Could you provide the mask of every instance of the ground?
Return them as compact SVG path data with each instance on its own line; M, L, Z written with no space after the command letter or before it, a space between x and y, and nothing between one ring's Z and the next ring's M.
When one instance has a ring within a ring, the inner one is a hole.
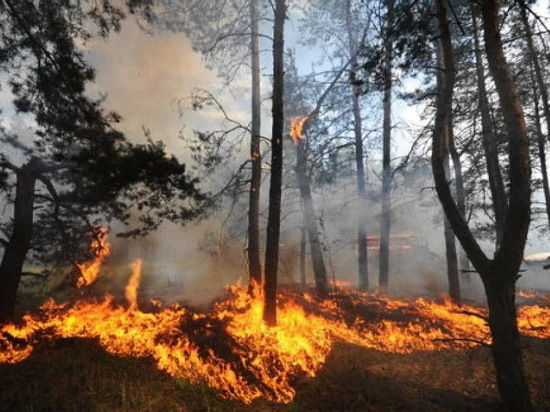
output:
M327 361L317 377L296 382L297 393L294 401L286 405L279 405L261 401L248 405L222 399L212 390L201 385L175 379L157 370L152 362L144 359L121 358L106 354L96 342L86 339L62 339L42 344L29 358L15 365L0 364L0 411L244 411L276 411L280 412L321 411L498 411L499 407L489 350L485 346L459 351L419 352L407 355L390 354L342 343L335 344ZM550 410L550 340L524 338L525 362L533 399L538 411Z

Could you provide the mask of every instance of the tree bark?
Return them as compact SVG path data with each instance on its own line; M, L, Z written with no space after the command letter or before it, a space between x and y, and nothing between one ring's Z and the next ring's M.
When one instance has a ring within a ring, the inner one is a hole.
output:
M351 94L355 145L355 156L357 189L360 202L359 206L357 240L358 238L358 280L359 290L368 290L369 286L367 237L367 226L366 217L367 203L364 160L362 130L361 108L359 99L360 89L356 82L358 66L357 57L357 40L352 26L351 5L351 0L347 0L346 9L346 22L348 34L348 40L350 55L350 81L352 96Z
M323 252L317 224L317 220L311 195L310 187L306 173L306 157L304 145L304 138L298 140L296 145L297 155L296 165L295 169L302 203L303 218L307 231L309 239L312 262L317 295L323 299L328 297L329 293L327 274L323 256Z
M481 50L479 40L475 8L472 4L471 10L472 14L474 43L475 49L476 71L479 101L479 105L482 121L482 139L491 194L495 219L496 243L496 249L501 245L504 229L504 224L507 205L507 199L501 170L499 165L497 140L494 131L487 95Z
M436 190L452 228L482 279L487 297L489 312L489 325L493 339L492 350L499 393L505 407L512 411L532 411L532 406L524 372L515 305L515 284L522 259L530 220L530 178L531 174L528 135L524 116L514 81L505 58L499 29L498 0L486 0L482 2L485 44L489 66L498 93L509 142L510 179L509 206L506 213L502 241L492 261L488 259L471 233L454 200L444 174L443 146L448 138L448 116L450 116L454 81L454 61L446 0L437 0L436 5L440 37L442 44L444 65L438 76L437 110L434 128L432 156L432 165Z
M20 281L24 262L31 243L33 224L35 189L36 181L39 175L40 161L33 159L16 171L16 190L14 208L13 230L4 251L4 255L0 264L0 325L13 321L18 286Z
M543 191L545 199L545 204L548 223L550 229L550 187L546 157L545 138L542 129L540 114L540 110L537 91L534 82L533 83L534 108L535 122L537 133L537 142L543 186Z
M391 113L392 71L393 39L391 32L393 30L394 0L386 0L387 13L386 32L386 37L384 41L384 57L385 61L384 74L383 120L383 140L382 181L382 199L381 216L380 239L379 262L379 289L381 293L388 294L389 290L389 247L391 216L391 171L390 167L391 133Z
M267 233L265 261L264 304L264 320L268 326L275 326L277 322L276 306L277 276L279 248L281 204L282 171L283 167L283 145L284 113L284 103L283 99L284 91L284 23L286 12L285 0L275 0L275 11L273 45L273 80L272 109L271 168Z
M515 300L515 280L517 276L517 271L509 271L508 267L501 265L493 265L492 270L485 272L482 276L488 304L489 314L489 325L492 337L492 343L491 348L497 380L497 385L501 400L507 409L515 412L532 411L533 409L530 399L529 390L524 371L522 352L518 327Z
M250 152L251 160L251 176L249 196L248 229L248 241L249 285L249 292L252 292L254 283L260 285L262 281L261 270L259 228L259 206L261 179L261 161L260 144L261 122L260 79L259 44L259 19L258 0L250 0L251 36L251 83L252 87L251 110L252 115Z

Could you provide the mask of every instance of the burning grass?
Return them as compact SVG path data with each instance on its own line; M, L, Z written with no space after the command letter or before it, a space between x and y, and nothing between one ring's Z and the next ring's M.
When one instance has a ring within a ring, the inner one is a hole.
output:
M378 381L387 383L389 389L395 387L391 382L402 382L404 377L379 367L375 359L383 359L382 364L389 362L396 371L406 363L416 373L421 369L425 375L421 381L408 376L401 391L421 391L425 383L437 393L436 398L457 397L457 402L479 404L478 400L471 400L468 393L450 395L453 380L431 382L430 377L435 369L453 372L453 362L468 354L486 350L479 347L490 343L483 309L469 306L456 306L449 302L439 303L422 299L410 301L384 298L374 295L342 290L324 303L289 288L279 295L279 326L267 329L262 320L262 297L250 298L244 286L234 286L228 289L226 297L215 303L209 312L198 312L178 305L163 307L159 302L143 304L149 310L139 310L137 299L141 262L132 266L132 274L125 290L126 301L109 296L99 301L79 301L71 305L47 301L38 314L25 316L20 325L7 325L0 332L0 362L19 368L17 363L34 362L32 353L52 343L84 338L94 340L109 354L126 358L141 358L153 363L161 373L213 390L224 398L248 404L268 401L281 404L316 402L307 396L308 392L316 393L314 381L322 382L327 370L340 368L340 361L333 358L343 357L342 365L353 363L352 371L341 371L348 375L358 373L357 382L376 386ZM520 309L520 327L523 335L545 339L550 338L550 305L540 297L525 295L525 299L538 299L539 304L525 305ZM350 382L349 387L362 394L366 392ZM444 359L439 366L432 364L435 357ZM494 382L485 372L483 382ZM355 360L346 356L348 352L355 353ZM372 400L365 399L357 404L364 405ZM335 404L330 410L339 410Z

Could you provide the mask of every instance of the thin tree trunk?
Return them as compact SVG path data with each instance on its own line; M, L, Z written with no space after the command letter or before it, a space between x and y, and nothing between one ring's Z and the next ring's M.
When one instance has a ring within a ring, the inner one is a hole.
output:
M455 143L453 127L452 114L449 118L449 151L453 164L456 198L458 207L464 219L466 219L466 195L464 185L464 179L462 169L462 165L460 159L460 155L456 147ZM469 272L470 268L470 262L464 250L460 246L460 253L458 253L460 264L458 268L464 270L463 277L468 284L471 281ZM460 278L459 273L457 273L459 287L460 289Z
M259 43L258 26L259 19L258 0L250 0L251 36L251 80L252 88L251 111L252 115L250 152L251 160L251 176L249 196L248 231L248 241L249 283L249 291L253 291L253 283L260 285L262 281L261 270L259 228L259 206L261 179L261 157L260 150L261 116L260 83Z
M535 112L535 122L537 133L537 139L538 151L540 163L543 187L548 224L550 229L550 187L548 175L545 144L546 143L542 129L540 114L540 110L537 91L533 81L533 85Z
M4 253L0 267L0 325L13 321L17 292L21 277L23 265L30 245L33 227L34 202L35 194L35 186L38 175L38 170L39 162L34 159L27 164L21 167L16 173L16 190L14 206L14 212L13 229L8 243L5 248Z
M384 47L384 57L385 61L384 78L383 117L383 134L382 187L382 202L380 236L379 267L379 289L381 293L388 294L389 290L389 241L390 237L391 209L391 171L390 167L391 133L391 115L392 69L393 39L391 32L393 30L394 0L386 0L387 13L386 32L386 37Z
M485 83L485 76L480 45L479 40L475 8L472 4L471 10L472 14L474 43L475 47L476 71L479 99L479 104L482 121L482 138L493 205L493 209L495 217L496 237L496 249L501 245L503 233L505 217L507 206L507 199L501 170L499 165L497 141L490 112Z
M317 295L321 298L327 298L329 293L328 283L326 269L324 262L323 253L317 225L317 221L311 194L310 186L306 174L306 160L304 144L304 139L299 139L296 146L297 154L296 166L295 169L302 202L303 219L308 233L310 244L311 255Z
M264 320L268 326L275 326L277 322L276 306L277 276L279 248L281 204L282 173L283 165L283 140L284 118L284 23L286 12L285 0L275 0L275 11L273 45L273 81L272 108L271 169L266 247L265 264L264 300Z
M355 145L356 175L358 195L360 200L358 222L358 230L357 234L358 244L358 281L360 290L367 290L369 286L367 238L367 226L366 217L367 203L364 160L362 130L361 108L359 100L360 89L356 82L356 76L358 68L357 55L357 40L352 26L351 5L351 0L348 0L346 6L346 23L347 27L350 53L350 66L351 92Z
M447 275L449 291L449 295L453 303L460 304L461 302L459 273L455 235L446 217L444 217L444 233L447 268Z
M301 291L305 291L307 286L306 277L306 266L305 262L306 258L306 238L307 230L306 232L305 222L303 222L301 229L300 253L300 281Z

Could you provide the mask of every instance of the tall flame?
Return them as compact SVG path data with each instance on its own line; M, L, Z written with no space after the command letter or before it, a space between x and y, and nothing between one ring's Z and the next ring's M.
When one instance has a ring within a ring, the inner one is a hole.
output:
M302 137L304 124L308 120L308 116L302 116L300 117L294 116L289 120L291 120L290 131L290 136L295 144L298 144L299 141Z
M99 274L101 266L104 261L111 253L111 246L107 239L107 229L104 227L100 227L97 232L95 237L92 241L89 248L91 253L94 257L92 261L86 262L81 264L77 264L77 266L80 271L80 276L77 280L76 284L79 289L84 286L88 286L95 282Z
M128 283L125 288L125 296L129 304L129 310L133 310L137 308L137 291L139 287L141 279L142 263L142 259L138 259L131 265L131 275Z

